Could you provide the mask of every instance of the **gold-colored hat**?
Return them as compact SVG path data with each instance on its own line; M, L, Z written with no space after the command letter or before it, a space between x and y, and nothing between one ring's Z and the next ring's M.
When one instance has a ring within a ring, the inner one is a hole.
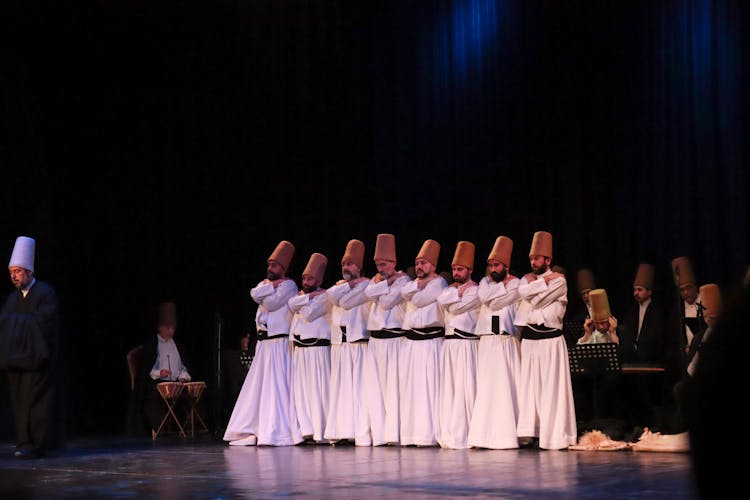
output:
M364 243L361 240L353 239L348 242L344 255L342 259L342 265L348 261L353 262L361 270L363 266L365 249Z
M704 309L702 314L706 317L713 316L717 316L720 314L722 307L722 303L720 287L716 284L706 284L701 286L699 290L700 296L700 302Z
M310 257L308 262L302 274L303 277L307 275L313 276L320 285L323 281L327 264L327 258L323 254L317 253L313 253Z
M603 289L594 289L589 292L589 297L591 308L591 319L596 322L607 320L611 315L611 312L606 291Z
M290 264L294 254L295 248L293 244L286 240L282 240L276 247L272 254L269 256L268 261L273 261L278 262L286 271Z
M594 274L592 270L587 268L584 268L577 271L577 285L579 293L596 289Z
M496 240L487 260L495 260L503 264L507 267L510 267L511 256L512 254L513 240L505 236L498 236Z
M534 234L529 255L530 257L536 255L541 255L545 257L552 258L553 254L552 236L551 233L544 231L538 231Z
M675 283L678 288L687 284L697 284L691 260L688 257L683 256L672 259L671 266Z
M386 260L396 262L396 256L395 237L393 234L381 233L377 237L373 261L374 260Z
M440 251L440 244L436 241L431 239L427 239L423 244L420 251L417 256L415 260L420 259L424 259L431 263L433 266L437 267Z
M655 268L653 265L646 263L641 263L638 267L635 278L633 282L633 286L641 286L650 290L653 289L655 273Z
M459 241L457 245L451 266L462 266L468 268L469 270L473 270L475 250L475 246L474 243L467 241Z

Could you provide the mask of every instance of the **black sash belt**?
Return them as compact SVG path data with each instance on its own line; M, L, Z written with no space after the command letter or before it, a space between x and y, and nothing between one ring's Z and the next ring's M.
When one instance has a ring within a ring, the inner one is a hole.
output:
M315 338L305 339L301 339L299 335L294 335L294 345L298 347L309 347L330 346L330 339Z
M523 327L521 333L522 339L536 340L540 340L554 338L561 336L563 334L562 330L552 329L549 328L544 325L528 325Z
M472 333L462 331L458 329L454 329L454 335L446 335L444 339L454 339L475 340L480 337Z
M269 340L284 337L288 337L288 334L286 333L269 336L268 335L267 331L262 330L257 332L257 340L260 341Z
M405 331L401 329L382 329L384 330L373 331L369 331L370 337L373 338L383 339L398 338L404 336Z
M429 327L427 328L414 328L410 330L405 331L405 335L407 339L414 340L426 340L444 337L444 327Z
M491 318L491 329L492 333L496 335L502 333L500 327L499 316L494 314Z
M347 343L347 339L345 331L345 327L341 326L342 332L342 343ZM369 339L367 338L363 338L356 341L348 342L351 343L367 343Z

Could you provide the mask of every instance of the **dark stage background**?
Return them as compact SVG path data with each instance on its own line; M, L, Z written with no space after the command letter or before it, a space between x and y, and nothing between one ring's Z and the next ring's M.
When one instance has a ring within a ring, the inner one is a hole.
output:
M329 256L326 287L338 278L338 264L348 239L359 238L367 244L367 275L377 233L394 232L401 267L406 269L428 237L442 243L440 268L447 271L458 240L477 243L477 281L496 236L507 235L515 241L512 269L519 276L528 270L528 248L535 230L549 230L555 237L555 262L568 269L571 306L576 305L575 270L590 266L609 295L616 315L627 307L637 262L645 259L659 266L658 296L667 304L676 299L668 265L674 256L691 256L700 282L718 282L727 295L735 292L750 261L748 220L748 3L740 1L448 0L412 1L47 1L6 2L0 9L0 157L4 179L0 231L0 260L9 258L16 235L37 239L37 277L57 287L67 326L70 434L118 431L129 392L125 352L155 333L153 311L159 300L177 300L180 318L177 336L191 348L194 379L214 380L216 318L221 318L223 347L236 347L241 334L254 325L249 289L265 276L265 260L281 238L293 242L298 250L290 273L297 279L312 251Z

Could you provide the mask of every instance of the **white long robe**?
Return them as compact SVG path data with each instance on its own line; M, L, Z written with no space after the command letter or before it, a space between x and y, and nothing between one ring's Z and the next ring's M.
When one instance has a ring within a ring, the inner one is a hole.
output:
M519 387L519 403L520 407L517 431L519 437L538 437L540 449L564 449L577 443L577 428L567 346L564 336L537 340L521 339L521 375ZM522 299L515 318L515 325L521 327L530 324L544 324L547 328L560 329L567 304L567 285L564 277L553 280L548 284L542 278L550 274L549 270L541 276L529 283L525 277L520 280L519 293Z
M518 293L519 279L514 278L505 283L497 283L485 276L480 282L478 293L481 304L475 334L480 335L477 364L477 394L469 430L468 443L471 447L495 449L510 449L518 447L517 425L519 412L518 397L518 385L521 363L520 346L513 323L516 308L520 297ZM492 334L492 316L498 317L496 321L500 334Z
M301 347L295 344L293 352L292 377L292 391L299 428L304 439L309 437L318 442L323 442L329 404L330 346ZM300 339L300 343L313 342L318 339L330 340L330 306L326 294L320 294L310 300L309 294L294 296L289 302L289 308L295 312L291 327L292 334Z
M298 425L296 413L291 391L292 377L292 347L289 337L290 324L292 314L287 302L299 291L293 280L287 279L274 288L272 284L261 282L251 290L251 296L259 306L256 312L256 327L258 331L267 331L269 337L280 335L286 336L268 340L262 340L257 343L255 356L236 401L223 437L224 441L232 441L252 435L257 436L257 445L270 445L279 446L294 445L303 441Z
M434 446L438 444L437 437L439 430L439 412L438 397L440 354L444 339L440 337L434 339L414 340L404 338L399 356L400 435L400 445ZM418 290L416 281L409 283L402 288L402 295L408 300L403 329L438 327L444 327L442 310L437 303L437 298L447 285L445 278L439 277L430 281L422 290Z
M476 366L478 339L451 339L445 338L440 355L438 396L439 414L439 429L437 440L442 448L465 449L469 447L468 442L469 426L476 397ZM477 293L478 287L473 283L459 296L458 288L450 286L445 288L437 299L444 312L445 336L458 336L474 333L476 317L480 304Z
M386 338L375 338L371 336L366 354L365 375L366 385L370 392L367 396L368 410L373 446L389 443L396 444L400 443L399 371L399 354L404 341L402 337ZM390 285L384 280L371 279L364 293L371 302L367 325L368 331L380 331L386 329L401 329L407 303L401 294L401 288L411 280L405 275L398 278Z
M364 292L369 282L364 280L351 288L348 282L341 283L328 289L329 300L333 305L331 317L331 332L332 338L329 407L325 438L331 440L352 439L357 446L370 446L372 442L366 396L372 391L367 391L364 375L368 346L367 342L355 342L368 338L367 319L370 303ZM342 327L346 327L346 339L343 343Z

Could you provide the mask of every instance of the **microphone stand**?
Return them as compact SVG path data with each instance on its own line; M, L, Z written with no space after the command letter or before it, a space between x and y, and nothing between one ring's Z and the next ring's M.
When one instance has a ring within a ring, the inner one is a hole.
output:
M211 406L214 431L213 435L215 439L222 439L225 429L223 420L224 407L223 400L224 396L222 348L223 321L219 311L214 314L214 341L213 348L215 349L214 358L214 374L215 374L213 395L212 399L213 403Z
M677 294L678 305L677 309L679 324L679 334L678 343L679 349L680 371L686 369L686 363L687 353L686 355L687 340L685 328L686 323L685 320L684 302L680 294L679 284L680 284L680 267L675 265L674 270L675 279L678 293Z

